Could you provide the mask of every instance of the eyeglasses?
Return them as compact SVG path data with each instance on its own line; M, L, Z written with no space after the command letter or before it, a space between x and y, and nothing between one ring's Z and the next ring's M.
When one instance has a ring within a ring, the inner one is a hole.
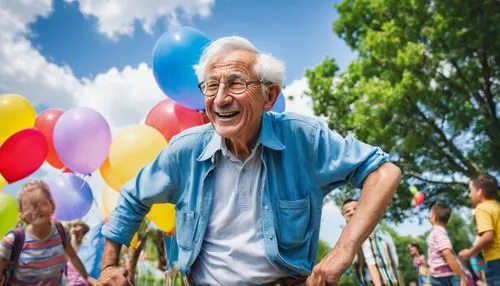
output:
M219 89L220 83L223 82L227 91L232 94L240 94L244 93L247 89L249 85L254 84L271 84L267 81L258 80L254 81L246 81L240 78L233 78L225 81L216 80L212 79L199 83L198 86L202 94L207 97L212 97L216 95Z

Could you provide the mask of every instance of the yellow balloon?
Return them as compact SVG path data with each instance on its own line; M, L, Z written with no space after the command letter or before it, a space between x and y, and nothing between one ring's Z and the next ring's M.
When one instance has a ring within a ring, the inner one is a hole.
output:
M120 194L110 187L108 186L102 190L101 197L101 207L100 205L101 213L102 215L104 220L107 220L111 214L111 212L115 209L118 199L120 196Z
M35 110L30 102L26 98L16 94L4 94L0 96L0 145L8 139L12 135L24 129L30 128L34 126L36 115Z
M151 209L147 216L157 226L166 233L171 236L175 233L175 205L167 203L163 204L154 204Z
M133 248L135 249L139 241L138 233L136 232L133 237L131 241L129 246L131 247L129 248Z
M0 174L0 190L1 192L4 186L5 186L7 182L4 177Z
M112 172L109 162L109 157L104 161L99 170L101 175L106 183L114 190L118 192L120 191L123 182L124 181L117 176L117 175Z
M155 159L162 149L167 146L167 142L161 133L152 127L140 124L142 125L134 125L127 127L120 131L118 135L114 138L110 147L109 157L110 169L110 173L114 175L115 179L119 181L121 185L135 177L141 168Z

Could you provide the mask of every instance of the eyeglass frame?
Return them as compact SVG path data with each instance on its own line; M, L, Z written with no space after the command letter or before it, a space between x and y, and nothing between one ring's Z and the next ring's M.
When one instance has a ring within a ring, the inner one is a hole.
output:
M265 80L259 80L247 81L242 78L238 78L241 80L245 83L245 89L241 92L237 93L231 92L227 89L226 81L217 80L218 82L218 87L216 92L212 95L208 96L203 92L202 85L203 84L207 82L207 80L202 81L198 84L198 88L205 98L206 97L210 98L216 96L219 90L221 82L222 83L224 83L224 88L231 94L235 94L237 95L245 93L247 90L249 85L257 83L265 85L269 85L273 83L272 82Z

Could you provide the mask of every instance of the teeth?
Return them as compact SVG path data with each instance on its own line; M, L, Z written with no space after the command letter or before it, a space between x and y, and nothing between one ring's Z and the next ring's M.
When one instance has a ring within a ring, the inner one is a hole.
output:
M219 115L225 116L229 116L237 114L237 112L219 112Z

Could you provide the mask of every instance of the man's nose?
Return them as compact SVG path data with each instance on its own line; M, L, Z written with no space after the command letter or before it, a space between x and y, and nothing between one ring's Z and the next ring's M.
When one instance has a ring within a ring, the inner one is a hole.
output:
M219 84L219 87L214 99L214 103L219 106L223 106L229 103L231 99L227 90L226 87L225 83L221 81Z

